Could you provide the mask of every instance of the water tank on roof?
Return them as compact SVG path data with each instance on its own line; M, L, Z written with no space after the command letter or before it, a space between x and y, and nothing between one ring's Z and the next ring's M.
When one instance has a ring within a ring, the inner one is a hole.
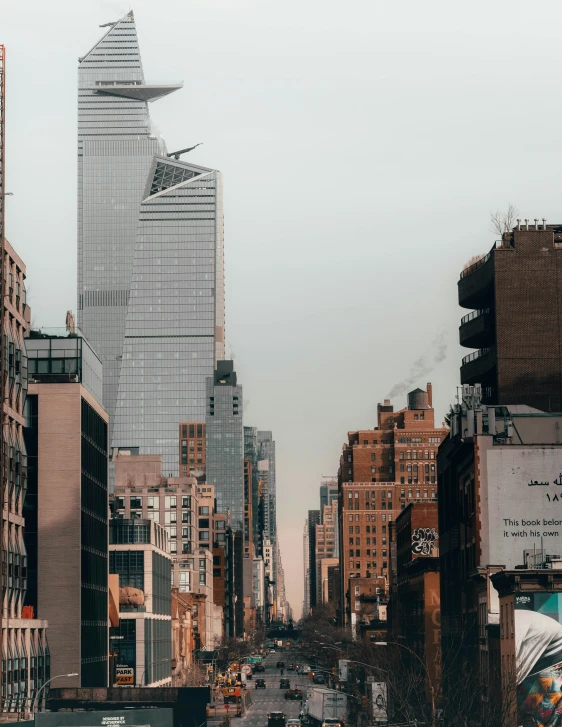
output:
M429 405L428 396L427 392L422 390L418 388L418 389L408 393L408 409L430 409Z

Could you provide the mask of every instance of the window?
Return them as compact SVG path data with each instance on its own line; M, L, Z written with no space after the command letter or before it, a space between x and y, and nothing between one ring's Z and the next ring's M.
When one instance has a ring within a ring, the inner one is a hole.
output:
M363 444L366 445L368 445L369 441L368 443L368 440L363 440Z
M199 561L199 570L206 570L206 559L204 558L200 558Z
M352 558L354 555L354 551L355 550L351 549L349 551L349 556ZM353 567L352 565L351 567Z
M353 531L353 526L349 526L349 533L352 534L353 534L354 530Z
M171 554L176 554L177 552L177 544L175 541L171 541L170 543L169 541L169 550Z
M355 532L356 534L360 534L360 526L355 526Z
M437 494L435 490L433 490L432 489L431 494L432 499L436 499Z
M202 506L204 507L199 507L199 515L209 515L209 507L207 506Z
M199 584L206 584L206 573L202 572L200 573L199 574Z
M355 538L355 545L359 545L361 544L360 542L360 538L356 537L358 538Z
M360 601L356 600L355 603L355 611L359 611L361 607L361 605Z
M369 556L371 555L371 553L370 549L366 549L366 555Z
M125 507L124 502L124 497L116 497L115 500L117 509L122 509Z
M355 516L355 521L358 522L360 521L360 517L357 513Z
M352 522L353 520L353 515L351 514L349 515L348 516L348 521Z
M370 537L367 537L366 542L367 545L370 545L371 544L371 540Z
M402 450L399 454L399 460L404 460L404 453Z
M150 509L158 508L159 506L159 502L158 504L159 497L149 496L147 499L147 508Z
M184 523L191 524L191 512L182 512L182 522Z
M186 538L190 539L191 537L191 528L189 527L182 527L182 538Z
M403 498L405 497L405 490L403 489L401 489L400 493L400 497Z
M175 496L166 496L165 499L165 508L166 510L176 508L177 504L177 497Z
M371 468L371 472L374 473L376 473L376 466L372 466Z
M351 454L348 454L347 461L350 462L352 461L352 457Z
M349 545L353 545L354 543L354 539L355 538L351 537L349 539Z
M371 453L371 461L375 461L376 459L376 453Z
M165 511L165 524L167 525L171 523L176 523L177 521L177 513L172 511L171 512L167 511L166 513Z
M417 460L417 455L418 455L417 451L413 451L413 459L416 460Z
M360 588L359 586L355 586L355 595L358 596L360 595Z
M209 541L209 531L207 530L203 530L205 531L200 531L199 535L199 539L202 541Z
M424 492L423 496L424 498L428 498L428 491L427 489L422 492Z
M412 455L411 451L408 451L407 454L407 458L408 460L412 459Z
M366 532L369 533L370 533L370 525L367 525L366 528Z
M130 505L131 509L142 509L142 497L140 496L131 496L130 501Z
M185 508L191 509L191 497L189 496L182 496L182 507Z
M420 496L420 490L418 489L416 489L416 498L419 498Z
M360 550L358 549L356 549L355 554L355 555L358 559L360 556Z
M352 475L352 468L349 468L348 470L348 474L351 475Z

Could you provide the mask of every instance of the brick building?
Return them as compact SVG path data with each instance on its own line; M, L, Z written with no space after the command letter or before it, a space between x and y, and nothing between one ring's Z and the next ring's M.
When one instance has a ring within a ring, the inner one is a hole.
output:
M179 424L179 473L184 476L191 475L198 477L203 476L206 470L206 426L204 422L183 422Z
M348 442L343 446L338 477L339 485L339 549L342 572L341 587L342 619L348 624L350 617L350 579L381 576L388 580L390 556L389 543L389 525L410 502L431 502L437 499L436 452L449 429L435 426L432 404L432 386L428 383L426 392L419 389L408 393L408 407L396 412L388 399L378 406L378 425L375 429L348 432Z
M560 315L562 280L562 225L539 225L537 219L533 225L520 225L504 235L488 253L462 271L458 286L459 306L474 310L462 318L459 332L461 345L478 350L462 359L461 382L465 384L481 384L483 388L483 402L487 404L525 404L547 411L562 411L562 371L560 365L560 350L562 343L562 319Z
M409 504L398 516L395 523L396 543L396 573L392 573L391 602L391 626L394 638L403 640L428 667L428 695L432 686L436 695L440 693L441 647L438 517L438 502Z

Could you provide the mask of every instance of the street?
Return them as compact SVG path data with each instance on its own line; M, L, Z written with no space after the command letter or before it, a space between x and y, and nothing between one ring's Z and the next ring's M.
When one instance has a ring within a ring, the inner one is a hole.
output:
M251 685L253 705L248 711L245 717L240 720L244 727L265 727L267 723L267 714L272 711L283 711L287 719L298 718L301 707L301 701L285 700L284 695L286 690L279 688L281 673L276 667L277 661L283 661L287 664L292 663L293 652L284 651L268 655L264 661L266 668L265 673L259 673L254 675ZM306 689L309 683L305 675L289 672L284 668L284 676L290 680L291 688L299 687L306 698ZM255 680L260 677L265 679L267 689L255 689Z

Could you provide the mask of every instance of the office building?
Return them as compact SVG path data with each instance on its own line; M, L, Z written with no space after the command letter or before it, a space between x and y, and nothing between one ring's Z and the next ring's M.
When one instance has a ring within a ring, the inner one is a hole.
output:
M106 687L108 682L108 416L101 403L102 385L102 364L84 337L74 332L71 319L67 331L30 331L26 344L28 356L29 385L27 403L26 440L29 458L35 463L30 489L36 497L36 530L31 529L26 546L36 570L32 575L36 591L37 613L49 622L49 642L52 674L60 675L76 673L76 677L64 677L57 681L60 687Z
M162 477L162 457L158 455L135 455L121 450L115 457L115 489L113 499L114 515L127 519L141 518L153 520L165 528L168 541L168 549L172 557L172 585L180 591L198 594L202 597L198 604L198 625L201 635L201 644L213 644L218 619L222 618L222 609L214 605L213 590L213 559L212 522L214 502L212 485L198 483L194 477ZM216 539L224 543L225 532L217 532Z
M103 362L104 404L111 421L111 451L123 449L143 454L161 454L165 473L178 474L177 423L203 421L205 414L205 380L212 375L216 360L224 357L224 296L222 184L220 172L179 160L180 153L169 155L151 120L147 105L181 88L181 84L147 84L144 77L133 11L111 25L106 33L79 61L78 122L78 324Z
M321 522L315 526L315 552L316 574L316 603L319 605L325 602L325 596L327 593L327 565L324 566L324 574L322 573L324 560L329 560L331 561L339 556L338 539L338 503L336 499L329 505L324 505L321 511ZM332 561L329 565L335 565Z
M206 450L207 466L206 478L208 482L214 485L218 512L229 514L229 524L234 531L243 530L244 518L244 440L242 386L238 384L232 361L219 361L213 376L207 378Z
M205 422L184 422L179 425L179 473L183 476L191 475L200 478L204 477L206 469L206 443Z
M244 426L244 466L245 488L245 499L249 501L245 503L246 515L246 521L251 506L251 525L252 539L256 555L262 555L262 549L263 527L260 527L260 492L264 488L260 485L258 469L259 454L258 433L257 428ZM251 491L251 504L249 496Z
M337 478L324 481L320 486L320 512L323 513L324 506L329 505L334 501L338 499L338 485Z
M307 616L310 611L310 571L309 534L308 519L304 522L303 535L303 602L302 611L303 617Z
M110 650L113 655L113 674L109 675L112 686L171 686L172 674L172 653L171 558L167 548L167 535L165 529L153 520L135 518L131 519L118 519L110 520L109 539L109 573L119 575L119 626L110 628Z
M2 366L4 394L2 405L3 416L2 439L2 567L4 572L2 634L4 652L12 655L8 663L4 655L1 673L1 711L19 714L31 711L38 692L50 677L49 654L46 617L38 612L36 600L36 551L28 554L24 535L27 528L34 529L37 515L34 469L37 463L26 449L24 441L24 408L28 391L28 362L24 337L28 329L30 317L25 288L26 266L5 238L2 264L3 324L2 352L3 358ZM20 668L14 670L13 659L19 660Z
M389 525L410 502L431 502L437 499L436 455L439 446L448 431L444 424L440 427L435 425L432 403L432 386L428 383L426 391L416 389L408 394L408 406L396 412L388 400L378 406L378 425L375 429L348 432L348 441L344 444L339 469L339 516L340 560L342 570L341 587L342 618L351 613L350 606L351 579L381 576L388 581L390 557Z
M520 224L502 237L486 255L482 256L463 270L458 283L459 305L472 311L462 318L459 332L461 345L478 350L464 357L460 371L462 384L482 385L482 400L484 404L526 405L553 412L562 411L562 377L559 352L562 335L562 325L559 311L561 282L557 273L558 263L562 261L562 226L541 224L536 219L533 224Z
M271 540L275 541L277 537L276 522L276 475L275 446L271 431L257 431L258 449L258 458L259 456L258 468L259 477L263 483L263 488L265 495L265 536Z

